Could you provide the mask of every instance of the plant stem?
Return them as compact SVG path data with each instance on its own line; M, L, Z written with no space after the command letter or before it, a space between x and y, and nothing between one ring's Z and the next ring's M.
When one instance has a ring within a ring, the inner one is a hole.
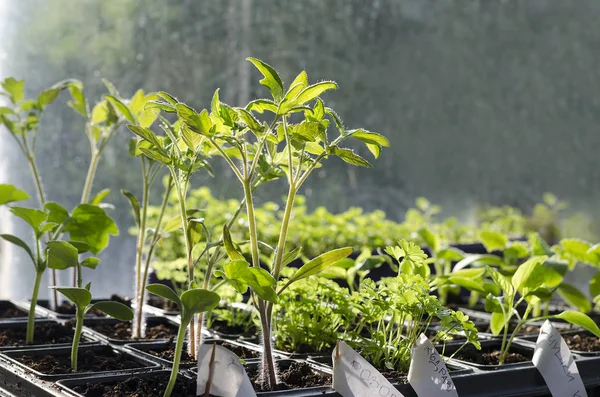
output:
M141 337L142 329L143 299L144 291L142 285L142 268L143 252L145 237L149 191L148 176L145 158L142 156L143 182L142 204L140 218L140 224L137 237L136 258L136 309L136 319L133 325L133 338L136 339Z
M190 319L182 319L178 333L175 349L175 354L173 362L173 366L172 370L167 387L162 397L170 397L176 382L180 363L182 350L185 339L185 335L187 327L190 322ZM194 340L190 337L190 341Z
M531 305L528 305L526 310L521 321L520 320L512 334L505 347L504 345L504 340L500 358L499 361L499 365L503 365L507 354L508 354L510 348L513 340L522 327L525 323L531 311L532 307ZM508 322L505 327L506 329L508 326Z
M35 311L39 290L40 285L43 273L43 271L37 271L36 269L36 274L35 278L33 291L28 316L27 328L26 333L26 343L28 344L33 343L35 326Z
M260 262L258 246L258 240L256 226L256 222L255 218L251 184L247 178L243 185L246 203L246 207L247 211L250 233L250 242L253 266L256 267L260 267Z
M93 183L99 159L100 159L100 153L96 150L92 150L91 158L81 198L81 204L87 204L89 200L89 196L90 196Z
M84 312L77 306L76 319L76 325L75 332L73 338L72 348L71 355L71 367L73 372L77 372L78 354L78 350L82 329L84 317Z

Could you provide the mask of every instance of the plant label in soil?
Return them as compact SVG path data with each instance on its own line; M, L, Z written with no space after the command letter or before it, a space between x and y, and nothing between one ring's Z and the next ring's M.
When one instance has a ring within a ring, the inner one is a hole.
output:
M543 377L553 397L587 397L587 394L574 359L566 343L560 334L547 319L541 329L536 344L534 355L532 360L534 365L539 371Z
M332 355L333 363L333 374L332 387L340 394L344 397L361 397L370 396L393 397L404 397L382 374L358 353L343 342L339 341Z
M415 345L411 350L411 361L408 376L408 381L419 397L432 397L443 396L458 397L457 391L444 362L435 348L424 334L421 334Z
M200 347L198 363L197 392L197 396L204 396L209 394L222 397L255 397L256 394L242 364L236 355L224 347L214 344L204 344Z

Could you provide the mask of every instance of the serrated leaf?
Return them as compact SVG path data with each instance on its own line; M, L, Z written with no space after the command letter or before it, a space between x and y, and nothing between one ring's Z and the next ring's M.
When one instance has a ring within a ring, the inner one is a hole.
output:
M272 112L273 113L277 113L277 105L273 101L265 99L258 99L256 100L250 101L246 107L246 110L251 111L255 111L261 114L266 111Z
M263 74L264 78L259 81L260 83L268 88L273 96L274 100L278 102L282 99L283 95L283 83L277 72L271 66L260 60L255 58L250 57L245 59L249 61Z
M356 166L360 166L368 168L372 167L370 163L366 160L360 156L355 153L350 149L334 147L329 148L329 153L334 155L340 158L344 161L348 163Z
M589 300L579 289L572 285L564 282L558 286L557 291L563 300L572 307L584 313L590 312L592 308L591 304Z
M7 204L12 202L25 200L29 199L29 195L24 191L15 187L14 185L8 184L0 184L0 205Z
M33 255L33 253L27 244L19 238L13 235L9 234L0 234L0 237L9 242L20 247L25 250L31 259L33 263L37 268L37 264L35 259Z
M380 134L362 129L357 129L353 130L347 131L348 136L351 136L362 141L367 144L376 145L384 147L389 147L390 143L388 139L384 136Z
M59 292L63 295L76 306L81 310L90 304L92 297L91 293L87 289L83 288L71 287L51 287Z
M53 223L60 224L67 220L70 216L68 212L64 207L57 203L53 202L48 202L43 206L48 215L46 221Z
M17 80L12 77L7 77L1 84L4 89L8 94L10 99L13 104L16 104L22 100L24 96L24 87L25 83L24 80Z
M250 286L255 293L261 298L276 303L277 297L273 288L276 283L275 279L265 270L261 268L252 267L251 268L249 262L238 260L227 263L224 267L225 274L228 281L235 281L243 284L238 286L246 285ZM236 283L233 283L235 288Z
M108 244L110 235L118 235L119 231L117 226L114 221L110 218L102 208L88 204L79 204L73 211L71 216L65 224L64 230L69 233L72 240L84 242L89 245L92 253L97 254L105 248Z
M119 302L113 301L103 301L92 304L87 310L87 312L94 309L98 310L112 317L122 321L131 321L133 318L133 312L130 308L123 304Z
M146 127L142 127L137 125L128 124L127 127L136 135L147 141L157 148L161 148L162 146L158 138L154 132L150 129Z
M104 189L95 195L94 197L90 202L90 204L95 205L100 205L103 201L110 193L110 189L106 188L108 189Z
M36 234L39 235L40 233L42 223L46 221L47 217L46 213L37 209L21 207L14 206L9 210L16 216L22 219L31 226Z
M181 302L179 296L172 289L167 286L163 284L150 284L146 286L146 290L152 294L164 298L177 304L181 309Z
M528 294L523 290L533 290L541 285L545 282L543 275L535 272L536 268L540 266L547 258L547 256L536 256L529 259L518 267L511 280L512 286L517 290L521 291L524 295Z
M144 155L150 159L167 165L171 164L171 159L168 157L155 150L148 149L143 147L139 147L139 149L143 155Z
M259 134L263 132L265 128L260 123L250 112L242 108L238 108L237 111L241 119L248 127L252 131Z
M147 101L144 106L144 110L153 110L155 109L169 113L176 113L176 111L174 107L165 102L159 101Z
M291 134L293 139L303 143L308 142L315 142L320 139L324 141L324 134L325 130L322 124L318 122L311 122L305 121L297 125L293 129Z
M112 95L105 95L105 96L109 103L123 115L127 121L133 124L137 124L137 120L135 116L131 111L128 106L124 103L118 98Z
M303 89L296 97L289 101L282 103L280 110L280 114L285 114L291 109L298 106L302 106L318 97L323 93L329 90L334 90L338 88L337 84L332 81L324 81L309 86Z
M487 271L490 275L497 286L503 291L505 295L510 296L514 296L514 288L509 279L505 276L500 273L495 269L489 266L486 266Z
M134 217L135 222L138 228L141 224L140 206L139 202L136 197L132 193L122 189L121 193L126 196L130 203Z
M491 331L494 336L496 336L500 334L505 325L505 317L504 313L500 312L493 312L492 314L491 312L490 325Z

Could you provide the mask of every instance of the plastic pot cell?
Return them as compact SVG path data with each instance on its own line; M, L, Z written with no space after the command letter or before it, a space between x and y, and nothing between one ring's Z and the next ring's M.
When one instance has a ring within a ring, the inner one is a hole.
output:
M27 321L28 317L29 310L28 303L19 301L11 300L0 300L0 322ZM36 311L35 318L39 318L44 317L41 313Z
M35 323L34 340L33 344L29 345L26 344L26 339L27 322L25 321L0 323L0 351L18 349L42 347L71 346L74 330L74 324L47 319L36 319ZM82 335L81 342L84 345L98 340L90 335Z
M51 317L61 319L70 319L75 317L75 308L72 303L66 300L61 300L56 310L51 309L49 300L37 300L37 306L39 311L46 314ZM117 295L113 295L108 299L93 299L90 303L97 303L95 302L110 300L119 302L131 307L131 300ZM105 314L99 311L90 311L85 316L93 318L98 317L102 318L107 316Z
M115 344L121 344L133 342L131 338L132 332L132 323L118 320L111 318L86 318L84 321L84 333L91 335L99 339ZM146 330L146 337L138 341L159 340L167 340L172 337L176 336L179 326L177 322L170 318L157 316L149 316L145 318Z
M531 361L533 357L534 349L534 345L528 342L523 341L513 340L506 359L503 365L498 364L499 351L502 345L501 340L497 339L479 341L481 344L481 351L469 344L461 348L462 343L450 343L446 344L443 350L444 357L452 357L449 363L455 363L480 370L487 371L516 367L527 367L533 365Z
M1 356L10 363L43 380L52 380L102 374L133 373L159 367L159 365L135 353L116 349L106 345L96 344L79 348L78 367L77 373L70 370L71 347L61 347L4 351Z
M583 356L600 356L600 338L597 337L589 332L582 329L578 330L564 330L558 329L562 336L565 340L571 351L573 353ZM530 335L526 336L521 336L517 339L535 343L538 339L538 335Z

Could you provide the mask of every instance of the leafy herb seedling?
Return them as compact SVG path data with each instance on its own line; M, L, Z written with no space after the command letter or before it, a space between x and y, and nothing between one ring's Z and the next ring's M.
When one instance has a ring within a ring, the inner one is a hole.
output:
M91 310L95 309L103 312L108 315L123 321L130 321L133 317L133 313L130 308L121 303L112 301L102 301L91 304L92 296L90 291L91 283L82 288L82 279L81 272L82 266L93 268L97 266L100 261L94 257L90 257L83 259L80 263L78 249L73 245L64 241L51 241L47 243L48 259L48 265L53 268L62 268L75 267L77 274L77 287L53 287L75 305L76 309L76 325L73 339L71 355L71 368L73 372L77 372L78 349L83 325L84 316Z
M488 266L487 271L502 292L502 296L487 295L485 305L486 311L491 312L491 330L494 335L498 335L502 332L501 354L499 360L501 366L504 362L514 338L525 323L529 321L539 321L547 319L560 319L579 326L600 337L600 330L593 320L583 313L569 310L556 315L529 318L534 307L539 304L541 299L547 299L561 283L564 274L554 266L554 262L548 260L548 256L533 256L518 267L511 277L504 275L500 271ZM509 330L511 320L516 317L517 323L509 337ZM521 316L517 309L522 303L526 304L525 312Z

